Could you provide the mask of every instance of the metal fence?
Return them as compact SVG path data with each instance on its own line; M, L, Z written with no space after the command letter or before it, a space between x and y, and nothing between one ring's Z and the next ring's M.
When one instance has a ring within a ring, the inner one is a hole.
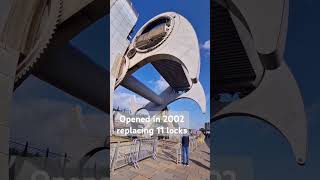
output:
M49 148L43 149L36 147L31 146L30 147L29 142L22 143L11 140L9 142L9 155L12 156L18 156L33 157L37 157L56 158L64 158L66 159L71 158L65 153L59 153L51 152Z
M170 159L174 162L178 164L182 162L182 145L180 141L174 141L166 140L162 140L159 144L159 149L160 147L161 151L166 158ZM189 141L189 148L190 152L194 151L197 149L199 142L199 137L194 136L190 136Z
M120 142L112 144L111 143L110 152L111 163L110 161L111 172L112 172L116 169L120 168L127 165L132 165L136 168L139 168L139 164L138 162L146 158L153 157L151 158L156 159L157 153L157 146L158 140L148 138L150 139L134 139L133 141L129 142L124 142L120 143Z

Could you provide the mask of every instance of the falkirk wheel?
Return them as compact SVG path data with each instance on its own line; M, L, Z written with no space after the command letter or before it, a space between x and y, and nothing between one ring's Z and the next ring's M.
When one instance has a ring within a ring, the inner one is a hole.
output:
M71 45L69 41L84 29L98 20L107 14L109 9L108 1L99 0L2 0L0 4L0 179L8 179L9 125L9 115L12 96L16 88L31 74L65 92L90 104L104 112L108 113L108 87L107 70L97 65L90 59L80 51ZM79 74L87 74L80 79Z
M206 110L206 100L203 88L199 80L200 66L200 52L198 40L195 31L189 21L179 14L172 12L166 12L154 17L141 27L133 39L124 56L116 59L111 67L111 86L113 90L120 85L150 101L150 102L136 111L135 113L142 109L148 110L150 116L155 115L163 110L171 103L182 98L187 98L196 102L204 113ZM168 83L170 86L158 95L134 77L131 75L136 71L148 63L150 63Z
M284 54L288 24L289 6L289 0L259 0L255 1L243 0L215 0L213 3L213 17L212 21L213 25L213 47L212 51L213 61L213 87L212 112L211 122L213 123L220 119L231 116L250 116L264 121L271 125L280 131L290 144L296 159L297 163L301 165L305 163L307 150L307 123L305 114L303 101L297 84L284 59ZM234 94L239 93L239 99L229 102L224 102L221 97L222 94Z

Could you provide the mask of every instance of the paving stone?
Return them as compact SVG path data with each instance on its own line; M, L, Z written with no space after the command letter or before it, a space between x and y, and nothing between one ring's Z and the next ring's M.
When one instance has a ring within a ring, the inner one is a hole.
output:
M115 172L116 175L121 175L127 177L127 179L131 179L139 174L137 174L137 173L132 171L128 169L124 169L124 168L120 170Z
M152 179L153 180L170 180L174 179L174 175L169 173L163 172L159 172L153 176Z
M131 180L149 180L149 179L143 176L139 175L135 177Z
M149 161L145 161L144 163L149 166L153 168L159 168L159 163L158 162L154 160L153 162Z
M199 176L189 175L188 174L187 180L198 180L199 178Z
M149 166L145 165L141 165L139 169L137 169L131 170L136 173L137 173L137 174L145 177L150 178L157 172L156 169L154 169Z
M188 176L187 174L183 174L179 173L179 174L174 175L174 179L177 180L187 180Z
M119 174L112 176L112 180L125 180L132 179L128 177L123 175L117 175Z

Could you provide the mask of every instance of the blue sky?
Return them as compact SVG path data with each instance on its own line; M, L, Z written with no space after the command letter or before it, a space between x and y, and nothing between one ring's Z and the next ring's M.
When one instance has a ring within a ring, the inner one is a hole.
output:
M141 0L133 0L133 5L139 15L138 21L134 30L134 34L150 19L159 14L170 11L178 13L187 18L193 26L197 34L199 43L200 44L201 62L200 81L204 88L207 99L207 111L204 115L198 106L192 100L184 99L179 100L169 105L169 109L173 111L189 111L191 119L190 127L198 129L204 126L204 122L209 122L210 112L210 105L209 101L210 95L210 53L209 55L210 47L209 43L210 35L210 1L207 0L199 1L164 0L159 1ZM143 82L157 93L161 92L166 85L166 83L160 76L156 70L149 64L144 67L135 73L133 75ZM116 93L128 93L132 94L131 92L123 88L119 88ZM122 94L124 98L129 97ZM141 100L138 96L137 100Z

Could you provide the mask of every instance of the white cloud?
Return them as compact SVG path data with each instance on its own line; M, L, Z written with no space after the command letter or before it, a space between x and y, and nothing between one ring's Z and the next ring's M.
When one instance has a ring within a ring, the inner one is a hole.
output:
M131 105L130 107L131 101L132 97L133 99L137 105L138 109L139 108L143 106L149 102L149 101L144 98L130 93L124 92L117 92L117 90L114 94L113 101L113 107L116 108L124 109L131 110Z
M116 108L131 110L131 106L132 100L135 101L137 109L138 108L140 108L150 102L146 99L140 96L130 92L126 92L129 91L121 88L119 88L114 92L113 103L113 107ZM158 94L164 91L169 85L166 81L161 75L160 78L158 80L154 81L149 81L149 83L155 93L159 93Z
M160 78L160 79L156 81L155 82L155 91L156 93L160 93L166 89L168 86L169 88L169 85L166 81L161 75Z
M150 102L146 99L140 96L133 93L122 87L120 87L114 92L113 103L113 107L116 108L131 110L133 110L131 108L132 100L135 101L135 108L139 108L138 109ZM169 85L164 78L160 76L158 80L154 81L148 81L148 83L153 91L158 94L164 91Z
M202 45L201 43L201 47L202 49L210 51L210 40L205 41Z

